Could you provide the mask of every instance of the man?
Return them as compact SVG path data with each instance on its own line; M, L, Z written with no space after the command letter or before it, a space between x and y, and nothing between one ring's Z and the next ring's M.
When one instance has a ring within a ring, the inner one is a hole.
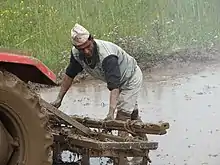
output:
M74 24L76 25L71 29L71 39L73 46L71 50L71 54L70 61L63 79L59 93L56 100L51 104L58 108L59 108L66 93L72 84L74 77L84 69L92 76L101 80L107 83L107 87L110 92L110 99L109 108L107 116L104 120L113 120L116 108L117 110L116 120L122 120L124 121L128 119L133 120L140 120L138 111L137 102L138 95L141 89L143 78L142 72L137 64L136 60L121 48L113 43L106 41L95 39L93 37L85 28L78 24ZM143 158L136 158L131 161L139 163ZM124 137L128 136L128 133L122 132L118 134ZM137 135L147 140L146 134Z
M69 64L66 69L66 73L63 79L59 93L56 100L51 104L58 108L59 108L64 97L66 93L70 87L75 76L84 69L91 75L96 78L102 80L107 83L107 87L110 92L110 99L109 108L107 116L104 120L113 120L116 108L117 110L116 120L125 120L129 119L133 120L137 120L138 118L137 100L142 84L142 72L137 64L136 60L122 49L118 46L110 42L101 40L95 39L93 37L85 28L78 24L74 24L76 25L71 29L71 39L73 46L71 50L71 55Z

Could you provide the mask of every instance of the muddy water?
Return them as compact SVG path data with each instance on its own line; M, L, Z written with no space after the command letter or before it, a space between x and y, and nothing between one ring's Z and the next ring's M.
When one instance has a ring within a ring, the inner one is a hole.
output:
M171 127L166 135L162 136L155 136L149 135L150 141L159 141L159 146L158 150L150 152L150 156L152 160L152 165L219 165L220 159L220 146L219 142L220 132L220 108L220 68L217 64L216 65L208 66L202 70L197 70L196 67L189 68L179 71L174 69L170 73L170 69L151 73L146 76L142 92L139 98L139 103L142 119L146 122L157 122L162 120L169 122ZM98 118L104 118L108 110L108 105L109 93L106 87L106 85L98 81L88 81L90 82L74 85L67 94L60 109L69 114L75 114ZM48 89L41 92L42 97L48 101L54 100L59 89ZM93 164L98 164L99 160L92 160Z

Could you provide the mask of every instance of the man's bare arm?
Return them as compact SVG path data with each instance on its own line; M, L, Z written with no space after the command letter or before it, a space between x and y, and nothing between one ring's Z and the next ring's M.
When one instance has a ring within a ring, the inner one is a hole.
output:
M110 55L104 59L103 62L102 66L105 73L105 77L107 82L107 87L110 91L109 109L107 117L106 116L105 120L113 120L114 118L114 113L116 109L116 107L118 103L118 99L120 91L119 89L120 87L120 80L121 76L120 69L118 63L118 57L114 55Z
M69 89L73 81L73 78L72 78L65 74L61 84L61 87L58 95L56 100L54 102L50 103L57 108L59 108L61 105L63 99L65 95Z
M52 103L51 104L56 107L60 107L62 101L65 95L69 89L72 84L74 78L77 74L83 70L82 66L77 62L73 56L72 51L71 49L71 55L69 64L66 69L66 72L62 81L60 90L56 100Z
M63 100L64 97L66 93L69 89L73 81L73 78L72 78L65 74L61 84L61 86L58 96L59 99Z
M113 89L110 93L110 102L109 111L109 115L114 116L114 115L118 101L119 93L119 89L117 88L115 89Z

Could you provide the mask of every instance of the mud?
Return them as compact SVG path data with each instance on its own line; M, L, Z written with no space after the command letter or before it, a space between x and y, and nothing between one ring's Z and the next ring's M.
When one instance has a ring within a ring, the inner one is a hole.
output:
M145 73L145 81L142 92L139 98L139 108L142 119L146 122L152 122L165 121L170 123L170 128L167 134L162 136L154 135L149 136L150 141L159 141L159 146L158 150L151 152L150 156L152 160L152 165L218 165L220 161L220 145L217 143L220 135L220 126L219 122L220 114L219 108L220 104L218 96L220 96L220 65L215 62L200 62L195 64L184 63L180 65L178 64L166 66L156 68L150 72ZM63 110L66 114L73 115L73 114L87 116L94 118L104 118L108 110L109 92L104 84L100 81L89 80L78 84L74 84L67 94L60 109ZM42 98L50 102L56 98L59 88L51 88L49 89L43 89L40 91ZM91 159L92 164L99 164L100 160L98 159Z

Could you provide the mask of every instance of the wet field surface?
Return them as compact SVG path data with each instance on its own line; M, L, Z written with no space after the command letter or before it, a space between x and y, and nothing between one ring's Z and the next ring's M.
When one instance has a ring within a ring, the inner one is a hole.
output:
M149 140L159 142L159 146L157 150L150 152L150 157L152 160L152 165L219 165L220 159L220 142L219 144L220 131L220 66L216 65L210 65L200 70L201 66L187 67L179 70L169 69L158 72L156 71L146 75L142 92L139 98L139 107L141 116L143 121L156 123L162 120L171 124L167 134L162 136L149 135ZM87 81L89 82L74 85L67 94L60 109L61 110L68 114L73 114L87 116L94 118L104 118L108 111L109 92L104 84L99 81ZM58 92L59 88L54 88L41 91L42 98L49 102L55 100ZM91 159L94 165L99 164L100 159Z

